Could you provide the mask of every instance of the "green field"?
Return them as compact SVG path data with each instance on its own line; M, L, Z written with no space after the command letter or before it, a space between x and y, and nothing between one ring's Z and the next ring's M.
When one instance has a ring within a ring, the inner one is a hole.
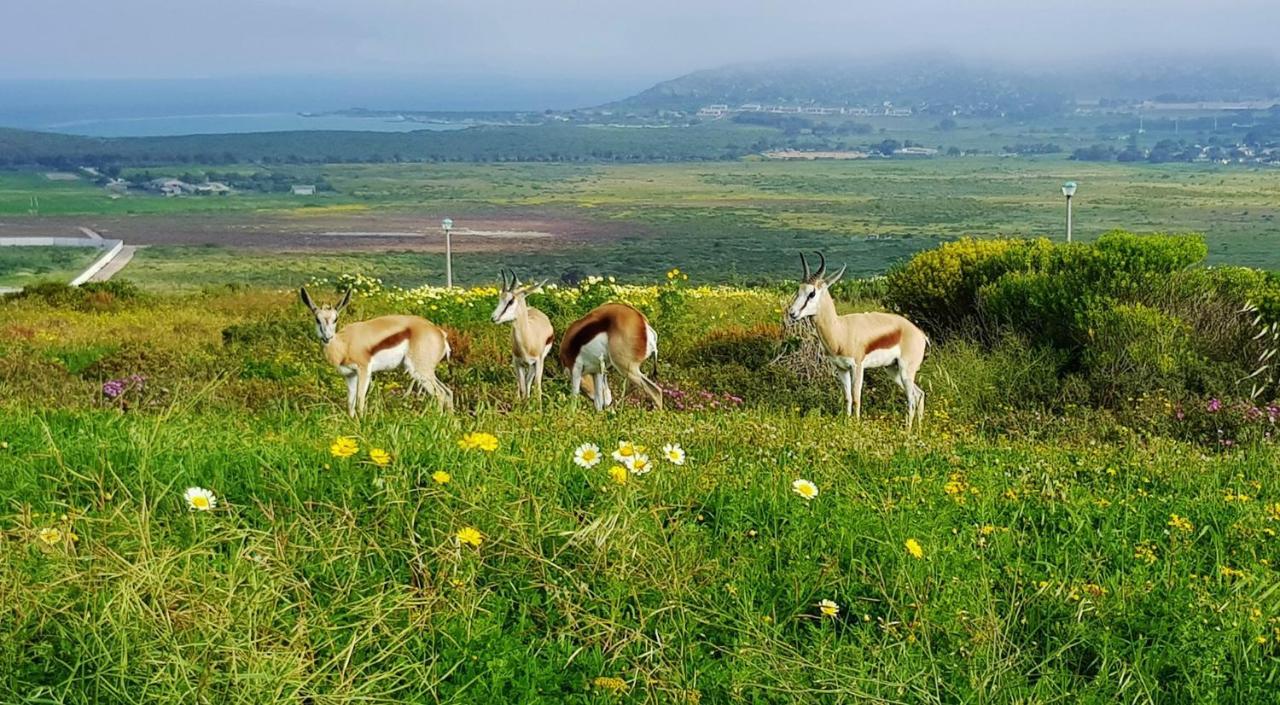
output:
M68 282L81 272L98 257L102 255L102 251L95 248L63 247L2 247L0 251L0 287L18 288L42 281Z
M661 295L671 285L534 297L560 327L597 297L627 298L649 311L662 335L663 382L699 401L708 389L722 408L647 411L637 400L603 416L567 399L563 376L552 371L542 409L514 404L507 329L487 323L492 293L464 292L417 304L358 294L350 319L409 308L452 326L455 355L442 376L458 395L459 413L441 417L394 372L377 377L367 420L351 422L342 412L343 383L322 361L318 343L294 294L248 291L176 296L95 293L58 300L18 299L0 308L0 623L0 701L69 703L712 702L1266 702L1280 677L1280 603L1276 598L1280 488L1274 443L1225 450L1131 428L1105 409L1048 410L991 403L1011 377L962 339L934 346L920 377L930 399L925 429L913 436L902 430L901 393L884 374L870 374L863 422L841 419L835 380L798 382L770 366L783 290L686 289L676 304ZM609 453L620 441L684 447L689 459L615 482L609 461L584 469L572 462L575 447L591 441ZM182 495L188 486L208 487L218 498L214 512L190 512ZM471 431L496 435L494 452L459 448ZM101 384L136 374L147 377L110 399ZM797 478L815 482L820 494L809 502L791 491ZM340 436L355 440L355 455L337 458L330 448ZM469 527L481 533L479 547L456 538Z
M0 213L27 225L46 215L68 220L108 218L127 242L129 227L182 230L185 218L221 219L233 224L269 218L295 220L412 215L430 222L447 213L465 227L468 217L563 217L597 224L603 241L558 248L553 245L459 257L462 282L487 282L498 265L518 265L531 275L558 277L572 270L645 281L676 265L704 281L752 281L794 276L794 252L822 248L860 275L870 275L937 241L968 235L1061 237L1064 217L1059 184L1068 177L1081 183L1075 202L1075 235L1086 242L1115 227L1141 231L1203 232L1210 245L1211 261L1280 269L1280 247L1275 247L1280 198L1280 175L1274 169L1193 165L1128 165L1079 163L1057 158L956 158L952 159L798 163L753 161L658 165L338 165L279 168L304 181L326 178L338 191L309 201L281 195L245 193L222 198L163 198L139 193L113 201L88 183L47 182L41 175L0 174ZM391 281L408 285L439 280L441 266L437 255L353 253L336 245L324 254L230 253L205 248L159 247L141 251L128 275L147 286L189 288L218 280L289 286L331 270L380 272ZM40 216L26 215L33 194L39 194ZM217 271L200 267L206 258L219 264Z

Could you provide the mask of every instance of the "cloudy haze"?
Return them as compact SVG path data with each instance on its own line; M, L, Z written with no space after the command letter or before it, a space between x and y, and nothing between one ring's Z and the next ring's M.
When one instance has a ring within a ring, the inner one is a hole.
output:
M1190 52L1271 51L1280 21L1280 4L1272 0L1166 0L1162 2L1113 0L989 0L981 3L950 0L800 0L755 2L739 0L647 0L643 2L594 2L563 0L217 0L205 3L163 0L13 0L0 7L0 78L173 78L303 74L404 75L496 74L546 78L611 78L630 85L733 62L818 54L860 55L930 49L976 57L1050 64L1145 51Z

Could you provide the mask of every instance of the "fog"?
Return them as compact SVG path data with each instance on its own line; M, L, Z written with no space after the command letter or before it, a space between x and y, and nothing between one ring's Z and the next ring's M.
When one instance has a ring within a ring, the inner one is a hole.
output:
M1280 4L1272 0L1128 0L990 0L983 2L936 0L853 1L647 0L643 2L596 2L564 0L222 0L210 2L178 2L155 0L42 0L38 3L6 2L0 10L0 79L170 78L303 75L498 76L564 80L613 80L628 87L722 64L811 55L863 56L928 50L1025 66L1062 66L1114 56L1158 52L1164 55L1272 51L1280 21Z

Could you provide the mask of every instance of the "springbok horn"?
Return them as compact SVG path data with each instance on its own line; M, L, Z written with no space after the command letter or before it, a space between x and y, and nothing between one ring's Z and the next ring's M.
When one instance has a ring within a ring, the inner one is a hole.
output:
M501 286L500 291L504 292L508 290L507 277L505 269L500 269Z
M804 272L803 278L806 282L810 278L811 274L810 269L803 252L801 252L800 257L802 264Z
M815 275L817 277L822 277L826 271L825 256L820 252L814 252L819 256L820 260L820 265L818 270Z

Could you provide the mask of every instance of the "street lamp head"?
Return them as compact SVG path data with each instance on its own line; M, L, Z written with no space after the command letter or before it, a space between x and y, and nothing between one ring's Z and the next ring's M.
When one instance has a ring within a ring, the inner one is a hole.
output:
M450 231L453 225L453 222L451 218L444 218L442 221L442 228L446 231Z
M1071 198L1075 194L1077 187L1076 181L1067 181L1062 186L1062 192L1067 198Z

